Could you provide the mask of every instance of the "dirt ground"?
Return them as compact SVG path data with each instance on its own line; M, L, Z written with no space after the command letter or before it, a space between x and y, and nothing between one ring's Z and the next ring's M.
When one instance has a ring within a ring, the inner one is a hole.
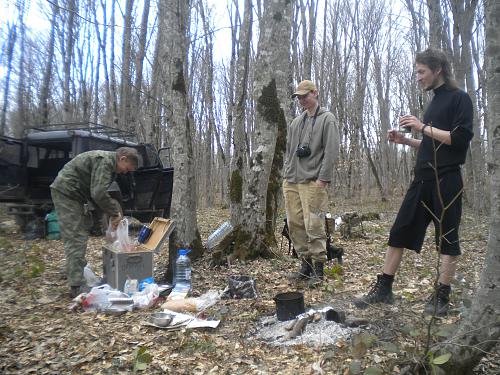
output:
M255 279L259 296L250 300L222 300L205 312L206 317L222 320L216 329L198 329L167 332L144 324L151 312L161 310L159 306L115 316L99 313L68 310L71 303L64 275L64 256L62 241L25 240L8 218L3 217L0 232L0 372L4 374L128 374L140 369L147 374L171 373L176 374L383 374L400 373L403 369L403 362L411 360L423 352L425 321L422 317L424 303L431 292L436 258L433 248L433 230L429 230L422 255L407 253L395 282L396 302L391 306L372 307L362 311L355 309L351 302L353 297L366 291L381 268L389 229L395 215L396 205L367 202L360 206L332 206L331 213L338 214L354 210L361 213L380 212L381 219L363 222L363 237L343 239L336 233L335 244L343 247L345 252L343 267L338 267L334 261L328 263L327 280L321 288L308 289L305 284L289 284L286 274L298 267L298 261L287 254L287 243L280 249L281 237L277 231L277 248L273 249L276 258L234 263L227 267L209 268L210 253L193 262L193 295L200 295L211 289L223 290L230 275L248 275ZM298 289L304 293L306 308L333 304L342 308L348 316L368 320L362 327L365 338L340 341L332 345L314 347L305 342L292 346L272 346L256 339L254 334L260 329L262 318L274 316L276 309L273 297L279 293ZM453 325L461 316L478 281L486 250L488 234L488 219L465 212L461 231L463 254L453 295L454 312L447 318L439 320L437 332ZM227 210L199 210L199 226L203 240L229 216ZM105 239L92 237L89 242L87 260L97 274L102 272L102 247ZM500 357L497 352L486 357L475 370L475 374L500 374ZM155 256L155 278L162 276L167 258L166 245L161 254ZM440 335L436 333L432 340L439 340ZM361 234L361 228L357 228L354 234Z

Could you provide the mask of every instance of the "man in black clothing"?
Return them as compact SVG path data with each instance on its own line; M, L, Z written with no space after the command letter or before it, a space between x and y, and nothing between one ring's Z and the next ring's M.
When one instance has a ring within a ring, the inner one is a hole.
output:
M428 49L416 55L416 69L417 81L426 91L433 90L434 96L426 111L422 122L414 116L409 115L400 117L400 127L405 127L416 133L422 133L422 139L407 138L397 130L389 130L388 141L418 148L416 165L414 171L415 177L407 192L390 233L382 276L377 274L377 281L366 295L354 301L355 307L365 308L374 303L393 303L392 282L402 259L404 248L420 252L427 227L432 219L435 226L436 246L441 258L438 289L430 298L424 310L424 315L446 315L449 307L450 284L455 274L457 260L460 253L458 232L461 216L461 200L462 190L461 165L464 164L468 147L473 135L472 125L473 117L472 103L468 94L458 88L451 76L451 67L444 53L440 50ZM443 207L447 207L443 221L439 223ZM439 191L436 182L436 173L439 181Z

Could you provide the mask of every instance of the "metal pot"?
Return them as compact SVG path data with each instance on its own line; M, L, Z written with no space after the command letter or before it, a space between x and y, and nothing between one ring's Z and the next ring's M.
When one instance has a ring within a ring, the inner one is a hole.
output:
M277 319L280 321L285 321L293 319L297 316L305 312L304 299L303 294L299 292L287 292L285 293L281 293L275 296L274 300L276 304L276 309Z

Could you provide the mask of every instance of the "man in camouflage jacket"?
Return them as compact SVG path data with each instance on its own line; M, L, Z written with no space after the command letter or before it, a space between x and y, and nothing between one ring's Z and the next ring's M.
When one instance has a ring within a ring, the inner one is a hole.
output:
M86 219L85 204L90 201L110 217L112 225L116 228L121 219L122 215L120 204L110 196L107 190L117 174L125 174L138 168L138 155L137 150L127 147L120 147L115 152L103 151L90 151L78 155L65 165L51 185L51 193L58 219L65 252L67 276L72 298L78 295L86 284L84 276L84 268L87 263L85 257L88 234L88 223Z

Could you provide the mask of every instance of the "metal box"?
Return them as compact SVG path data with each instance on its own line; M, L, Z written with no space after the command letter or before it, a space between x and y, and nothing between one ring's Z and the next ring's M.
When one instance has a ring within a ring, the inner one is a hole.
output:
M118 252L105 245L103 248L103 277L110 286L116 289L123 291L125 282L127 278L141 280L145 278L153 276L153 252L151 251L138 250L131 252Z
M133 251L117 251L111 248L111 245L103 247L103 277L107 284L116 289L123 291L125 282L128 278L140 280L149 277L153 277L153 253L159 252L165 240L174 228L173 220L161 218L154 218L150 225L152 233L146 243L136 246Z

